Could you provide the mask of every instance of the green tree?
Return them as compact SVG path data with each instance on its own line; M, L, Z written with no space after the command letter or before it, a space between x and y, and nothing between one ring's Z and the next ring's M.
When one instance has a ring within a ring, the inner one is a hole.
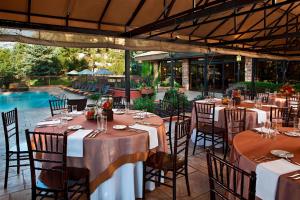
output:
M56 48L38 45L28 45L28 46L25 50L26 56L24 62L26 67L30 68L30 75L40 76L51 75L60 75L62 71L62 67L60 62L57 56L58 52Z
M9 83L13 82L15 78L15 71L12 66L11 63L11 53L9 49L0 49L0 79L3 85L6 85L4 86L8 87Z
M59 48L58 52L58 58L61 64L64 71L67 72L74 70L80 71L84 69L88 64L86 60L84 59L79 58L79 53L82 53L82 50L78 48Z

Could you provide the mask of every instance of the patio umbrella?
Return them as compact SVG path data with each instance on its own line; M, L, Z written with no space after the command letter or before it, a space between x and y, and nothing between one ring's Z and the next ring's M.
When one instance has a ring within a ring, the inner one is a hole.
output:
M111 75L114 73L109 70L104 68L102 68L98 70L93 74L98 75Z
M69 72L68 71L67 75L78 75L79 73L75 70L73 70Z
M87 69L81 71L77 74L82 75L93 75L93 72L91 70Z

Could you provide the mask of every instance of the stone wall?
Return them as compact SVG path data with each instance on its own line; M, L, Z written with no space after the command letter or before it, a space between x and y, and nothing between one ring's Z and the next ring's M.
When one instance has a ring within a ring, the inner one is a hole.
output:
M188 59L184 59L182 62L182 86L187 90L189 90L189 61Z
M251 81L252 77L252 71L253 59L249 57L245 57L245 81Z

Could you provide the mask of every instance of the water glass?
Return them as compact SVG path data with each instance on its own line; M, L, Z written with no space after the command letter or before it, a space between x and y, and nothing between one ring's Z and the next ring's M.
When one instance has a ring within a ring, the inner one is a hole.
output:
M101 128L104 133L108 132L107 131L107 116L103 115L102 114L101 121Z
M97 129L98 131L102 131L102 117L99 113L97 116Z
M130 103L126 102L125 107L125 114L129 114L129 104Z
M72 105L72 112L77 111L77 105Z

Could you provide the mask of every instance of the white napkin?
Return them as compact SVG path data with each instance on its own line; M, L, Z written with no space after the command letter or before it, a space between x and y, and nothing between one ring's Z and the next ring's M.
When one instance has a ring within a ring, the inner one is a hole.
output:
M271 107L269 108L274 107L275 108L279 106L273 105L262 105L262 107Z
M134 124L134 125L128 127L135 129L144 130L144 131L148 131L149 135L149 149L152 149L158 146L158 140L157 129L153 127L152 127L138 124Z
M242 102L247 103L254 103L254 101L250 100L245 100Z
M86 136L94 130L84 130L80 129L75 132L67 137L67 156L76 157L83 157L83 140L85 136Z
M194 102L198 103L208 103L208 101L204 99L205 100L198 100Z
M37 123L37 126L52 126L60 124L60 120L51 120L49 121L44 121Z
M253 109L248 109L256 112L257 112L258 118L258 123L260 124L266 122L267 118L267 114L266 111L260 110L261 109L251 108Z
M83 113L83 111L73 111L69 113L68 114L68 115L73 116L78 115L82 115Z
M257 128L252 128L255 130L261 133L274 133L275 131L271 129L269 129L265 127L259 127Z
M225 107L220 106L216 106L215 109L214 121L217 122L218 122L219 116L220 109L221 110L225 108ZM211 113L213 113L213 109L212 108Z
M264 200L274 200L276 196L278 179L280 175L286 174L295 171L300 170L300 166L296 165L293 164L283 159L278 159L280 160L276 160L258 164L256 168L257 179L256 184L256 196Z

